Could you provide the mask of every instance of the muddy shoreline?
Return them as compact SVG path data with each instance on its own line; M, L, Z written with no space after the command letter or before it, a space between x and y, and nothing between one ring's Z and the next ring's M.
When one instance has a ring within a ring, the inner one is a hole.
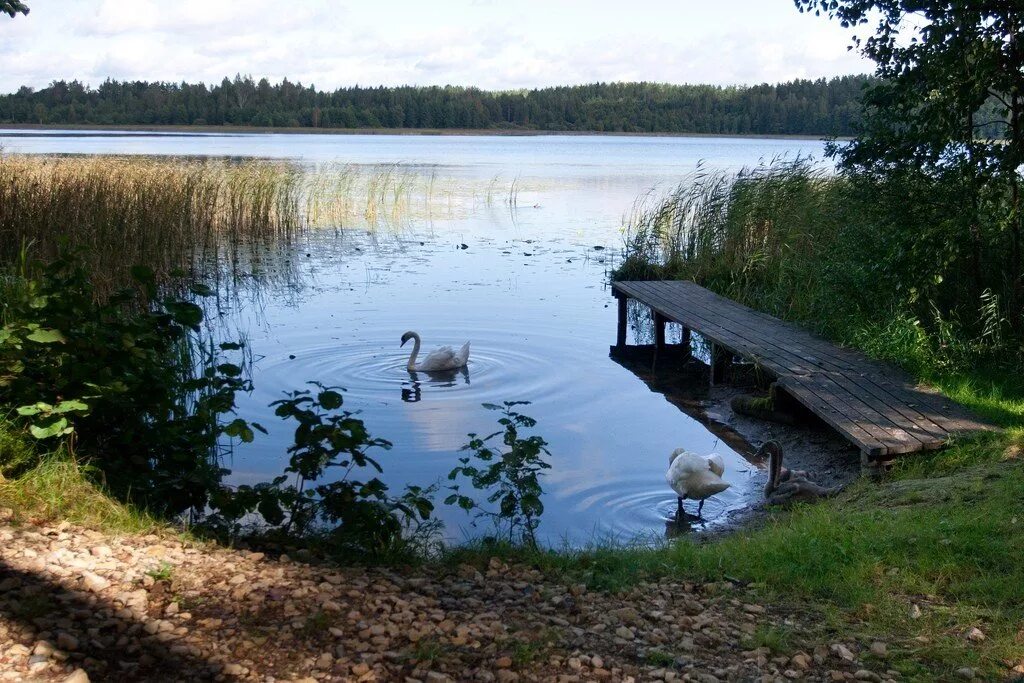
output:
M830 487L847 485L861 476L860 452L813 414L799 415L794 425L758 419L736 413L731 404L735 397L749 395L766 396L768 391L758 386L753 373L742 365L737 365L726 383L710 386L708 365L692 356L670 348L655 362L653 346L629 346L623 352L612 347L610 356L642 379L654 393L658 393L688 416L704 425L730 447L750 460L754 468L754 484L760 491L767 481L767 463L755 458L756 450L767 441L774 440L783 447L785 467L808 471L815 482ZM700 540L717 538L759 523L764 519L765 503L760 498L747 507L725 513L727 521L712 528L682 528L678 531Z

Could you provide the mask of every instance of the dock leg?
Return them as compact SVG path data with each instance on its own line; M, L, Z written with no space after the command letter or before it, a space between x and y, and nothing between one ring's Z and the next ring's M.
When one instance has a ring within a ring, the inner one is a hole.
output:
M681 342L681 346L683 346L689 356L692 351L691 342L692 344L691 334L691 330L687 327L684 326L682 329Z
M655 346L652 365L652 372L656 370L659 357L664 353L665 345L666 319L656 311L652 311L655 337Z
M618 315L617 338L616 345L619 350L623 350L626 345L627 329L627 297L616 293L618 305Z
M865 476L877 480L882 479L893 467L894 461L886 458L892 456L880 456L877 458L871 458L867 453L861 452L861 476Z
M717 344L712 344L711 349L710 382L712 387L725 381L726 374L731 362L731 353Z
M655 338L655 344L656 352L664 349L665 345L666 327L667 319L655 311L653 315Z

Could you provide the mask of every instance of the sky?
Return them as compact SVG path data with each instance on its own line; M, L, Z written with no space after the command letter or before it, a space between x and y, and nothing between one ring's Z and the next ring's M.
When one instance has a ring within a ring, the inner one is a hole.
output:
M283 78L328 90L351 85L471 85L489 89L511 89L608 81L652 81L678 83L748 84L871 72L871 64L849 50L849 33L826 18L798 12L791 0L412 0L174 0L25 0L32 13L12 19L0 14L0 92L11 92L24 85L39 89L54 80L78 79L94 86L107 79L217 82L236 73L278 81Z

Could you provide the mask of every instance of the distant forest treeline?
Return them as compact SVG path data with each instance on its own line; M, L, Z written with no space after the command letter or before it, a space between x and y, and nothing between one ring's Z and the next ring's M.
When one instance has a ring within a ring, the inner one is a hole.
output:
M221 125L334 128L509 129L565 131L643 132L729 134L760 134L851 135L860 110L860 94L869 77L853 76L742 87L645 83L606 83L527 90L491 92L467 87L353 87L324 92L286 80L276 84L237 75L233 80L225 78L219 85L108 80L95 89L76 81L58 81L38 91L25 87L12 94L0 95L0 123L134 125Z

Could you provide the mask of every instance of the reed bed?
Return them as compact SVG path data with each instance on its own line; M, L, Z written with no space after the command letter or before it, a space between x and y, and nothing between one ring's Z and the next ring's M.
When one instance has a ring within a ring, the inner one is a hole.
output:
M318 227L375 229L381 226L467 215L490 189L439 177L435 170L396 165L327 164L313 167L283 161L132 157L57 157L0 155L0 265L17 263L27 248L32 258L50 259L61 249L75 249L89 268L99 293L109 293L129 282L132 265L149 265L162 283L178 278L215 280L226 274L243 274L264 259L261 250L287 244Z
M234 163L197 160L158 160L146 158L51 158L7 156L0 159L0 262L14 263L28 244L33 258L50 259L61 249L74 249L88 265L98 291L109 291L129 281L129 269L138 263L150 266L162 281L180 273L195 275L205 264L222 260L225 247L246 242L291 239L308 224L302 210L303 190L300 173L289 164L258 162Z
M649 195L638 200L626 222L626 254L616 277L624 279L690 278L731 296L792 319L822 321L820 306L827 297L822 290L840 285L828 267L831 262L857 259L848 239L861 229L854 208L855 198L846 179L800 158L794 161L776 161L734 174L700 168L666 196Z
M956 195L937 182L918 176L883 180L872 176L834 173L831 169L801 159L777 160L735 174L700 169L669 194L642 196L625 220L626 242L623 263L612 276L616 279L690 279L738 301L780 317L800 322L841 342L859 346L875 356L896 362L925 375L933 370L970 367L978 362L1024 365L1024 354L1011 344L1003 303L1007 291L995 268L984 268L981 283L971 277L970 238L963 226L967 224L947 199ZM983 240L977 247L985 263L993 262L1004 241L992 220L982 226Z

